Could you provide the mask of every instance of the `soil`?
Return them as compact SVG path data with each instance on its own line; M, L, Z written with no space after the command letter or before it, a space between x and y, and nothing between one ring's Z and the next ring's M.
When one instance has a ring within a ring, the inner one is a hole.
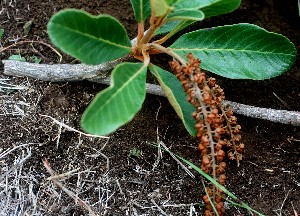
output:
M107 86L89 82L63 83L49 83L26 78L7 77L2 74L4 65L0 65L0 79L10 79L0 82L0 215L89 215L80 202L76 202L62 190L47 179L50 175L43 163L46 158L56 174L68 173L58 179L65 187L72 191L99 215L202 215L203 209L201 197L204 194L199 174L193 180L168 153L159 151L156 145L162 141L173 152L199 165L199 154L196 149L197 141L188 135L166 98L148 95L141 110L131 122L109 136L109 139L87 137L83 134L66 129L53 121L50 117L80 131L80 117L86 107L95 94ZM266 215L295 215L300 212L300 128L242 116L237 116L243 131L243 142L247 145L244 158L239 167L233 161L228 161L226 187L242 201L247 203L254 209ZM124 24L131 38L135 37L137 29L129 1L107 0L96 1L68 0L48 1L21 0L17 1L1 1L0 18L0 27L6 31L1 41L0 49L20 40L33 40L50 44L46 31L46 25L51 15L63 8L81 8L93 14L105 13L115 16ZM298 55L295 63L289 71L279 77L262 81L240 80L231 80L215 76L224 90L228 100L256 106L300 111L300 59ZM253 23L271 31L285 35L298 47L300 46L300 22L297 1L266 0L244 0L240 8L233 13L209 19L188 28L188 30L238 23ZM30 57L34 55L40 57L43 63L58 63L58 56L48 47L40 43L18 44L0 53L1 60L17 53L32 61ZM252 215L245 210L228 204L227 215ZM167 69L167 57L158 57L155 61ZM32 25L27 36L24 32L23 25L32 19ZM25 88L17 89L4 89L3 82ZM63 63L78 63L73 58L64 55ZM138 150L137 155L132 152Z

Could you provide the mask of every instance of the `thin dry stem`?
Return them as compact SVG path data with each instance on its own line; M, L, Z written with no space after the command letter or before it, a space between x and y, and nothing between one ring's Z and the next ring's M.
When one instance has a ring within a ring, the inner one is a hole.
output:
M184 66L187 64L185 60L180 56L174 52L169 48L164 48L166 47L159 45L161 44L154 43L150 43L149 46L161 51L164 53L165 53L171 56L177 60Z
M43 117L49 118L57 124L67 129L67 130L75 132L80 134L81 135L85 135L83 136L89 137L100 138L109 139L109 137L96 135L91 134L87 134L78 130L75 129L61 122L50 116L46 115L39 115Z
M43 162L45 167L49 173L50 173L51 177L49 177L53 183L57 185L60 188L67 194L72 198L74 199L74 201L86 209L90 214L90 215L94 216L98 216L98 214L97 214L93 211L91 207L82 200L74 193L67 188L59 181L54 177L52 176L55 176L54 172L50 166L46 158Z
M59 62L63 61L62 60L62 56L55 48L48 44L42 41L37 41L31 40L33 41L19 41L13 44L8 46L1 49L0 48L0 53L10 48L21 44L28 43L38 43L44 45L48 47L55 53L59 56Z

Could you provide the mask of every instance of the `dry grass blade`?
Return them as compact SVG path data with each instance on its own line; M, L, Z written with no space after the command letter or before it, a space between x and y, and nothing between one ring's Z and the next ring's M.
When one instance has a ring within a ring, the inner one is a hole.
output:
M6 81L8 81L11 79L0 79L0 92L4 92L6 90L23 90L27 88L28 87L22 86L20 86L7 83Z
M30 104L26 102L23 97L14 97L13 92L21 90L25 90L29 89L28 84L29 83L18 85L7 83L11 81L10 79L3 78L1 79L0 80L0 116L9 116L7 115L16 116L20 116L24 117L26 114L26 110L30 109Z
M7 175L11 173L19 167L23 165L26 160L30 157L31 157L31 150L29 150L28 155L21 160L17 163L8 169L4 174L0 175L0 180L6 177Z
M175 161L183 168L190 177L194 178L196 177L192 174L194 173L191 173L187 167L182 163L181 162L168 148L162 141L158 141L161 143L159 143L167 152L168 150L168 152Z
M295 209L293 203L291 203L293 209L294 215L294 216L298 216L298 214Z
M43 162L45 167L50 174L52 176L47 179L51 179L52 182L60 188L69 196L74 199L74 201L87 210L91 216L98 216L98 214L97 214L93 211L91 207L78 197L77 195L67 188L58 180L57 179L58 176L65 176L69 174L65 174L55 175L54 172L50 166L47 160L45 158Z
M32 212L37 213L35 207L36 209L36 196L34 194L30 194L26 191L32 189L32 184L35 179L23 171L23 167L26 161L31 157L32 153L30 148L26 148L26 152L24 150L16 156L12 165L6 165L1 168L1 172L4 171L4 173L0 178L1 179L0 184L0 215L25 215L26 209L28 208L27 204L32 202ZM24 180L28 181L28 187L24 188ZM2 154L3 157L8 154ZM6 153L10 153L7 150Z

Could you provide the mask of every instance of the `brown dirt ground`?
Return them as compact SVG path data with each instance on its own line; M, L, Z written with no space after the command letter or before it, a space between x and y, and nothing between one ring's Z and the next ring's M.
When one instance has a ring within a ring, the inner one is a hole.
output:
M60 180L67 188L73 191L96 212L102 215L201 215L203 191L199 175L195 180L189 177L172 157L164 151L160 159L158 148L150 144L157 144L158 138L168 146L171 151L199 164L199 157L196 148L197 142L187 134L179 119L165 98L148 95L142 109L132 121L111 135L109 140L89 137L61 128L50 119L39 115L48 115L76 129L80 129L79 123L81 114L94 95L106 86L88 82L66 83L48 83L25 78L12 78L5 83L26 87L20 90L4 89L0 93L0 215L88 215L87 211L46 178L50 176L41 161L46 158L57 174L65 173L78 168L79 170ZM243 132L243 140L246 145L244 160L238 168L235 163L228 161L227 175L228 179L226 187L243 201L265 215L294 215L293 208L300 214L300 128L261 120L238 116ZM0 48L7 46L18 40L35 40L49 43L46 31L46 24L52 14L61 9L70 7L83 9L94 14L107 13L117 17L126 27L131 38L135 37L136 27L129 1L110 0L90 1L75 0L61 1L11 1L7 0L0 3L0 28L5 28L5 36L1 41ZM228 100L256 106L300 111L300 60L299 55L296 62L288 72L279 77L264 81L230 80L218 77L219 82L224 89ZM298 14L296 1L266 0L245 0L239 9L233 13L208 20L190 27L190 30L206 27L245 22L256 24L268 30L283 34L299 47L300 43L300 20ZM43 63L58 63L58 58L52 50L43 45L34 43L33 47L25 44L13 47L0 54L1 59L7 59L10 55L19 53L29 59L33 55L39 56ZM244 210L228 205L227 215L251 215ZM28 36L24 36L23 25L30 20L34 20ZM156 63L167 68L166 58L157 58ZM130 151L135 148L143 153L139 156L130 156ZM64 55L64 62L77 62ZM0 79L8 78L1 74L4 65L0 65ZM18 147L14 151L4 154L6 150Z

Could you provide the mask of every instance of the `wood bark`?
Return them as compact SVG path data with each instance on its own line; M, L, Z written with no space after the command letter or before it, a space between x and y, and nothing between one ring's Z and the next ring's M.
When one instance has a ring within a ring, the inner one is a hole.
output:
M8 60L3 60L4 68L4 74L10 76L25 76L45 81L57 82L76 81L87 80L104 84L110 84L110 71L118 64L126 59L119 59L108 63L94 66L79 64L55 64L51 65L45 64L36 64L32 63ZM229 101L224 101L223 104L229 104L233 109L235 113L254 118L257 118L296 126L300 126L300 112L283 110L278 110L256 107L238 103ZM147 83L147 93L161 96L165 96L160 86Z

